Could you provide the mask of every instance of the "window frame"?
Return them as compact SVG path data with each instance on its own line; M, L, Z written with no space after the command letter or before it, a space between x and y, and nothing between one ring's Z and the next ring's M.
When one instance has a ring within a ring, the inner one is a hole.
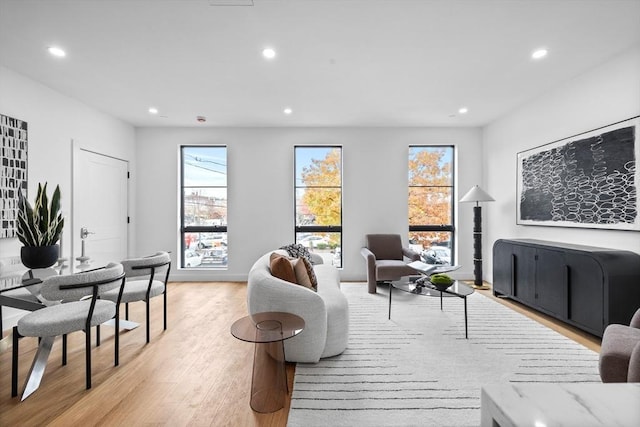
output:
M180 242L180 268L186 269L185 264L185 253L188 249L185 244L185 234L190 233L228 233L227 225L203 226L185 226L185 188L192 188L191 186L185 187L184 166L184 148L225 148L225 159L228 159L228 146L221 144L185 144L180 146L180 186L179 190L180 204L180 222L179 226ZM224 269L228 269L228 260L226 264L222 266L206 267L199 267L207 270ZM207 188L225 188L227 191L227 204L228 202L228 180L225 186L198 186L198 188L206 187ZM228 177L228 160L225 165L225 170ZM190 271L193 268L189 267Z
M409 224L408 229L408 234L415 232L450 232L449 246L451 257L450 265L455 265L455 259L456 234L455 221L455 214L457 205L456 194L456 149L455 145L449 144L432 144L424 145L409 145L408 153L413 148L445 148L451 150L451 186L421 186L411 185L407 181L407 202L409 208L409 197L411 188L449 188L451 193L451 201L450 212L451 224L427 224L413 225ZM407 155L407 163L410 160L409 155ZM407 180L409 180L408 173Z
M321 144L310 144L308 145L294 145L294 184L293 188L294 242L298 243L297 239L298 233L339 233L341 253L340 254L340 268L344 268L342 255L343 237L343 177L344 179L343 167L344 163L343 158L343 145L329 144L325 145ZM339 149L340 153L340 187L330 186L321 186L315 187L299 186L297 182L297 168L298 164L297 149L304 149L320 148L333 149ZM301 188L339 188L340 192L340 225L331 225L327 226L317 225L298 225L297 217L297 191Z

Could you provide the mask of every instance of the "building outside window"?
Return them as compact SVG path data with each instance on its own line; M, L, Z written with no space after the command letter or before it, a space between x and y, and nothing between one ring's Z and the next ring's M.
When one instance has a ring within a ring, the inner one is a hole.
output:
M409 240L411 248L420 253L423 261L432 264L454 264L454 199L454 146L410 146L408 160L408 201L409 223Z
M342 266L342 148L338 146L295 146L295 242L305 246L312 252L317 253L323 257L325 263L332 264L339 268Z
M226 268L228 262L227 247L227 148L223 146L181 146L181 224L180 228L181 238L181 268Z

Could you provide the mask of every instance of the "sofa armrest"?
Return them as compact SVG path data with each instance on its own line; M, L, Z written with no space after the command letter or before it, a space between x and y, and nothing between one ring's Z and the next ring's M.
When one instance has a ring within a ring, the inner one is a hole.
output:
M410 248L402 248L403 255L408 258L414 261L420 260L420 254L414 251Z
M274 277L267 271L251 271L247 287L247 307L250 314L259 312L278 311L295 314L305 319L305 327L301 334L285 341L285 352L287 361L305 362L314 363L318 361L325 347L327 332L327 313L324 300L318 293L302 286L290 283Z
M362 247L360 252L367 262L367 263L371 262L375 263L376 258L374 254L366 247Z
M640 341L635 346L632 352L630 357L629 364L627 382L633 383L640 382Z
M638 309L635 313L630 322L630 327L636 328L640 329L640 309Z

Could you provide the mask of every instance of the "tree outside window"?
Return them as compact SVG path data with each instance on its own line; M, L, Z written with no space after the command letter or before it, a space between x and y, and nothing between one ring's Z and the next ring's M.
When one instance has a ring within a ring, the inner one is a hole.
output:
M408 184L409 240L412 248L422 254L423 260L429 263L444 264L452 263L454 226L453 221L454 205L453 201L454 189L453 185L454 167L454 150L452 146L411 146L409 150L408 169Z
M342 172L341 147L331 146L296 146L295 151L295 222L296 243L302 244L325 258L325 262L334 264L338 267L342 266L341 248L342 228Z

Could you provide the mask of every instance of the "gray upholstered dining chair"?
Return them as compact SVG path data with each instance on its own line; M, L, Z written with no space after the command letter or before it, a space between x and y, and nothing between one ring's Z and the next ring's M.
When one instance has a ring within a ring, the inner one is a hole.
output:
M420 260L420 255L409 248L402 246L401 238L399 234L366 234L366 246L361 249L361 254L365 258L367 271L368 293L376 293L377 283L387 281L397 280L404 276L417 274L416 270L406 265L405 257L412 261Z
M110 263L105 267L81 273L48 277L43 281L40 291L42 297L48 301L58 302L25 315L19 320L13 330L12 369L12 396L17 396L19 337L36 337L41 338L63 336L63 365L66 365L66 334L77 331L85 331L86 341L85 353L86 361L86 389L91 388L91 327L99 325L114 318L118 319L118 305L111 301L99 299L106 291L113 290L120 292L123 287L125 278L122 264L117 263ZM114 364L118 365L119 341L119 335L116 327Z
M150 343L150 299L163 294L164 324L164 330L167 330L167 301L166 286L170 271L171 262L170 255L166 252L157 252L156 254L147 257L133 258L122 261L126 277L124 289L121 296L120 303L125 303L125 317L128 321L129 315L128 305L130 302L145 301L146 305L146 342ZM115 302L118 301L118 291L114 289L101 297Z

